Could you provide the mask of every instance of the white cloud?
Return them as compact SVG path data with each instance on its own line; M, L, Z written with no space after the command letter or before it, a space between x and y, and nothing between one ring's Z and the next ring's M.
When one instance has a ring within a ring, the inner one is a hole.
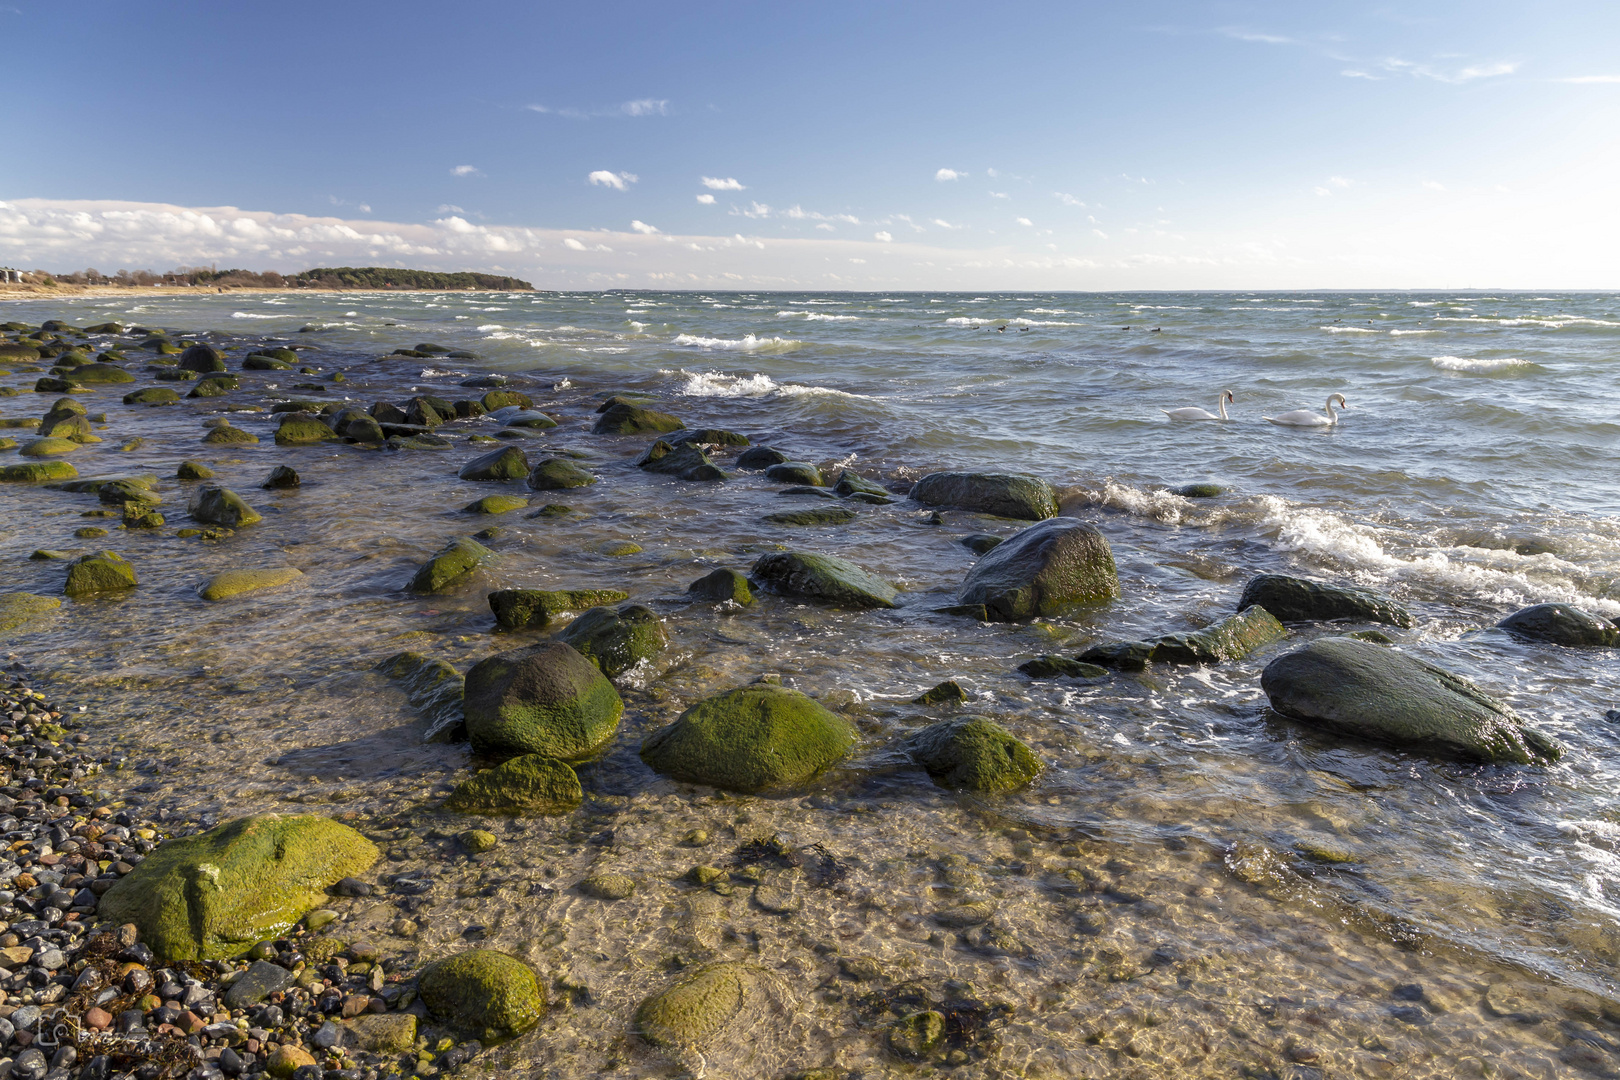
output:
M457 177L463 177L482 176L485 174L475 166L463 164L454 167L450 170L450 174Z
M368 214L372 212L372 208L369 204L361 203L357 205L357 209L362 213Z
M1500 62L1470 65L1459 68L1445 69L1430 64L1413 62L1394 57L1387 57L1373 64L1390 74L1403 75L1451 84L1460 84L1483 78L1491 78L1513 74L1521 65L1517 62ZM1369 77L1359 71L1347 71L1343 73L1351 77Z
M575 238L569 237L563 240L564 246L576 251L584 251L588 250L585 244Z
M1005 200L1010 198L1010 194L1006 193L993 191L988 191L989 196L996 199Z
M1345 69L1340 72L1343 77L1364 79L1371 81L1381 81L1378 77L1364 71L1353 69Z
M618 110L622 115L634 117L651 116L662 116L669 115L668 101L664 99L652 99L648 98L626 102L620 105Z
M700 193L695 196L697 202L706 205L713 205L716 201L714 195L707 193Z
M823 222L818 224L814 227L819 230L830 231L836 231L836 227L829 223Z
M446 214L450 213L461 214L466 212L463 208L452 204L442 204L437 208L436 212L440 214Z
M965 226L960 225L956 225L942 219L936 218L931 221L936 226L949 230L959 230Z
M992 167L986 170L986 175L993 179L998 177L1000 175L998 171Z
M670 115L668 99L655 99L647 98L624 102L611 108L584 109L573 107L554 107L542 104L532 104L525 106L527 110L542 114L559 116L570 119L583 120L602 117L637 117Z
M744 191L746 187L734 178L719 178L703 176L700 181L704 186L712 190L723 191Z
M745 208L738 208L734 207L730 213L756 219L763 219L771 216L773 210L767 205L755 201Z
M1033 225L1032 221L1026 217L1020 217L1015 219L1018 224L1027 227L1032 227Z
M636 182L639 178L634 174L626 172L616 173L604 170L590 172L587 179L592 186L605 186L621 191L627 190L627 186Z
M1279 35L1249 31L1229 27L1218 30L1222 35L1233 39L1247 42L1271 44L1292 44L1296 43L1294 39Z
M1084 208L1087 204L1070 194L1055 191L1052 195L1065 205Z
M949 168L939 168L935 174L935 180L939 182L943 182L954 181L964 177L968 174Z
M888 243L892 241L892 235L886 231L879 231L874 233L874 239L884 243Z
M1353 186L1356 182L1349 178L1336 175L1329 177L1327 182L1329 186L1340 188L1347 188Z
M853 264L860 264L864 265L867 261L865 258L851 257L848 261Z
M1095 228L1092 230L1094 234L1103 239L1108 239L1108 234L1099 229Z
M1430 180L1422 183L1423 188L1434 191L1447 191L1446 187L1439 182Z
M656 227L639 220L632 220L631 227L634 231L647 235L657 234L661 231Z
M1314 194L1318 196L1331 196L1332 192L1330 189L1322 186L1317 186L1313 188Z

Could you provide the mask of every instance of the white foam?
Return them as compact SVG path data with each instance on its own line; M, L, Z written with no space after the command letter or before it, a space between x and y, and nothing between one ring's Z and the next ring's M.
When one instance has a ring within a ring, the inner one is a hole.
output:
M231 317L234 319L270 319L281 318L285 316L274 314L258 314L238 311L233 313Z
M860 316L837 314L832 314L809 311L778 311L776 316L780 318L795 317L801 317L809 321L859 321Z
M1417 329L1413 330L1399 329L1393 329L1388 332L1393 336L1400 336L1434 334L1443 334L1447 332L1439 329Z
M1008 318L978 318L956 317L946 319L944 324L954 326L1022 326L1037 327L1060 326L1083 326L1088 324L1081 322L1032 320L1020 317Z
M1318 328L1331 333L1356 333L1377 334L1381 332L1380 330L1369 328L1346 326L1322 326Z
M630 320L629 325L638 332L646 329L649 324L642 322Z
M1531 362L1516 358L1471 358L1452 356L1440 356L1431 358L1431 365L1444 370L1461 371L1492 371L1533 366Z
M777 396L784 397L823 396L835 396L866 399L867 395L860 395L825 387L778 383L768 375L757 373L749 376L731 375L721 372L690 372L683 369L679 371L661 371L661 374L681 377L685 380L677 392L680 396L726 398Z
M1087 504L1107 506L1172 525L1183 523L1194 509L1192 501L1165 490L1146 491L1108 479L1100 489L1085 490Z
M465 377L467 373L463 371L453 370L448 369L444 370L440 370L429 367L421 370L419 378L427 379L434 378Z
M505 330L504 326L500 324L483 324L475 328L480 332L491 332Z
M749 334L740 339L727 339L685 334L679 334L673 341L673 345L711 350L753 352L757 351L784 352L795 350L801 346L802 342L777 336L763 337Z

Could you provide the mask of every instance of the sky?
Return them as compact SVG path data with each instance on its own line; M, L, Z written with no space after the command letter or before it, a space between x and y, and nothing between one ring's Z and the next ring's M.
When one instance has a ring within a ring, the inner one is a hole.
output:
M0 39L9 55L55 58L9 80L0 96L0 135L12 154L0 181L0 265L61 271L226 266L287 271L334 264L513 273L544 288L1043 290L1424 288L1620 289L1620 4L1592 2L1291 2L715 3L279 0L275 5L111 0L0 0Z

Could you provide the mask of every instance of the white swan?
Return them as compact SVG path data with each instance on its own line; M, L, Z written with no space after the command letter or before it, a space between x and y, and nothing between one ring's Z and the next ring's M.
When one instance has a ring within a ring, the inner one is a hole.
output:
M1172 421L1220 420L1224 421L1229 419L1226 410L1226 403L1231 402L1235 403L1235 398L1230 390L1223 390L1218 400L1219 415L1197 407L1188 407L1171 410L1161 409Z
M1325 405L1327 416L1323 416L1306 409L1296 410L1284 413L1276 417L1262 417L1266 421L1280 426L1301 427L1325 427L1337 425L1338 417L1334 410L1335 401L1343 409L1349 408L1343 395L1336 393L1329 396Z

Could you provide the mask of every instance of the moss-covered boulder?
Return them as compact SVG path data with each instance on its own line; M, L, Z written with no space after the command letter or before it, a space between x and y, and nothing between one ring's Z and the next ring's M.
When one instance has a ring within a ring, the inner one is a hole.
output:
M1018 671L1034 679L1073 678L1090 679L1107 677L1108 669L1096 664L1054 655L1042 655L1019 665Z
M539 754L568 762L587 758L613 739L624 705L615 687L592 662L566 643L550 642L487 657L465 675L465 711L468 734L475 751L494 755Z
M1117 573L1109 544L1096 529L1072 518L1053 518L1022 530L983 556L967 575L958 593L958 605L983 605L989 621L1013 622L1058 613L1073 605L1104 603L1120 595Z
M1620 630L1612 623L1571 605L1559 603L1548 603L1522 608L1500 621L1497 626L1522 640L1549 643L1572 647L1599 647L1620 645Z
M71 463L61 460L49 459L0 467L0 482L41 482L70 480L79 476L76 469Z
M528 499L522 496L510 495L489 495L476 500L462 508L465 513L488 515L499 515L528 507Z
M791 460L790 456L782 451L768 446L756 446L743 451L736 460L737 467L752 470L763 470L773 465Z
M633 1027L635 1034L651 1045L666 1050L695 1050L718 1040L734 1031L739 1037L748 1029L746 1018L761 1009L765 975L758 969L738 962L725 962L706 966L681 978L672 985L646 998L635 1012Z
M751 578L770 592L838 607L857 608L894 608L898 591L892 584L843 559L809 552L778 552L762 556L750 570Z
M64 594L73 597L97 595L118 592L138 586L138 580L133 565L113 551L103 551L82 557L69 566L64 586Z
M1265 607L1255 605L1202 630L1189 633L1162 636L1153 642L1153 661L1179 663L1215 663L1243 658L1262 646L1283 639L1289 632Z
M621 402L612 405L602 412L593 427L593 433L622 435L641 434L656 434L680 430L685 425L675 417L636 405Z
M515 406L525 410L533 408L533 402L529 395L516 390L504 389L493 389L482 396L480 402L486 413L492 413L502 408Z
M0 638L8 637L29 622L61 607L61 601L54 597L40 596L23 592L0 593Z
M181 399L178 393L166 387L147 387L125 395L122 402L127 405L147 405L151 406L175 404Z
M487 561L494 558L494 552L470 537L459 537L452 540L427 560L416 572L406 587L409 592L428 594L444 591L462 582Z
M176 470L176 478L183 480L201 480L212 479L215 475L214 471L209 467L199 462L187 460L180 463Z
M923 505L963 509L1005 517L1036 521L1055 517L1060 510L1056 491L1049 482L1039 477L1017 474L943 472L926 475L911 489L910 497Z
M1027 746L999 725L983 717L965 717L932 724L909 737L904 745L908 753L942 787L982 793L1006 792L1024 786L1038 774L1041 765Z
M474 481L498 481L524 479L528 474L530 467L525 450L516 446L506 446L474 458L462 466L458 472L459 479Z
M534 1027L544 1015L548 1004L545 991L533 970L518 958L493 950L476 948L429 964L418 974L417 993L432 1017L486 1042L497 1042L520 1035Z
M889 1049L897 1056L908 1061L922 1061L931 1055L944 1044L947 1031L946 1019L943 1013L930 1009L909 1014L896 1021L889 1030L887 1037Z
M638 467L651 472L675 476L683 480L695 482L725 480L726 475L708 456L700 445L684 442L678 444L663 440L657 440L633 463Z
M313 445L321 442L337 440L339 435L322 420L305 413L284 413L275 435L276 445Z
M207 375L198 379L185 397L192 399L199 399L225 396L228 392L240 388L239 380L233 375Z
M1497 764L1547 764L1561 758L1563 746L1529 727L1509 706L1460 676L1383 645L1342 637L1317 639L1301 649L1272 660L1263 671L1261 685L1275 711L1314 727L1404 747L1420 753Z
M164 842L106 892L100 901L99 916L116 923L135 923L142 939L164 963L234 957L258 942L279 937L310 910L325 905L327 889L341 879L363 873L374 864L380 852L368 839L349 827L320 816L267 814L239 819L200 834Z
M800 692L772 684L759 684L726 692L693 705L673 723L652 733L641 743L640 756L653 770L675 779L747 793L801 785L843 758L858 743L858 734L851 724Z
M669 441L677 445L684 444L691 444L721 446L746 447L750 445L750 439L743 434L725 429L707 428L705 429L684 429L671 435Z
M693 599L720 602L730 601L745 606L754 604L754 598L746 575L731 569L719 568L689 585L687 592Z
M78 381L89 384L112 384L136 382L135 376L122 368L110 363L89 363L77 366L73 372L73 377Z
M547 590L513 589L491 592L488 600L499 627L508 630L544 628L559 615L628 600L628 594L617 590Z
M252 371L281 370L289 370L293 368L294 364L276 357L256 353L246 356L243 360L241 366L243 370Z
M209 486L200 489L193 495L188 508L189 515L200 523L236 528L256 523L262 520L262 516L233 491L217 486Z
M534 490L563 490L587 486L597 482L598 478L562 457L548 457L535 464L527 476L527 486Z
M1411 614L1388 597L1368 590L1326 584L1284 575L1259 575L1246 584L1237 606L1240 611L1256 605L1266 608L1277 619L1284 622L1342 620L1372 621L1403 627L1415 626L1415 620Z
M226 424L212 428L203 438L201 442L211 445L242 445L257 444L261 441L258 436L244 430Z
M834 526L848 524L856 520L859 516L857 512L844 506L818 506L799 510L781 511L765 515L764 521L776 525L802 527Z
M800 461L787 461L771 465L765 469L764 475L766 479L780 483L820 487L825 486L825 479L818 467L811 463Z
M557 634L556 639L570 645L597 665L605 676L614 678L668 648L668 636L661 619L650 609L640 604L628 604L618 608L594 607L584 612Z
M567 814L578 808L583 798L583 791L577 775L567 763L541 754L526 754L511 759L493 768L481 772L458 785L444 803L445 810L467 814L553 816Z
M423 737L423 742L452 742L466 740L464 716L464 678L448 662L413 652L401 652L388 657L376 668L406 692L410 704L428 724Z
M293 467L284 465L276 465L270 472L259 487L270 490L291 490L301 486L301 477Z
M101 440L94 435L93 425L83 413L75 414L60 410L54 410L45 416L36 430L36 436L49 438L66 439L81 442L94 442Z
M20 456L35 458L53 457L77 451L82 445L70 438L34 438L24 443L18 451Z
M303 577L302 571L289 567L245 569L225 571L210 578L199 590L199 595L205 600L216 602L242 595L288 584Z
M185 349L177 363L180 370L203 373L225 372L227 369L223 356L219 350L210 345L199 343Z

